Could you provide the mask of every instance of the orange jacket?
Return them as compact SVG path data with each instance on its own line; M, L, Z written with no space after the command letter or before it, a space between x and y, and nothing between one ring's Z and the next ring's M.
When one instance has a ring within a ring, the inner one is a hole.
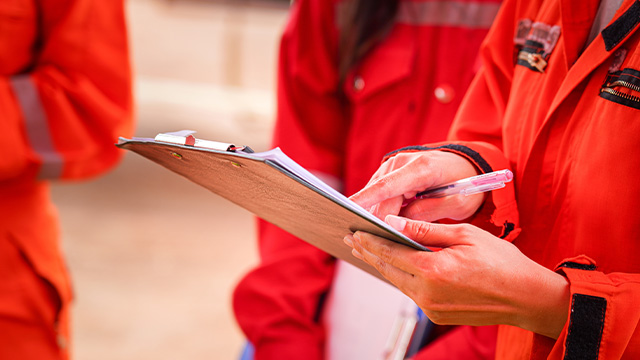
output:
M39 275L54 285L63 301L63 313L71 297L69 281L59 249L56 215L48 194L48 180L75 180L97 175L112 167L121 155L114 145L118 136L132 133L132 110L131 77L122 1L64 0L14 0L0 2L0 153L5 155L0 158L0 237L7 238L20 249ZM11 304L1 304L4 313Z
M279 65L278 115L273 142L303 166L318 174L341 181L344 193L352 194L365 185L386 153L404 145L444 139L460 102L477 69L476 60L478 50L500 3L494 0L459 2L402 1L396 23L386 39L367 55L360 66L349 74L343 91L347 98L345 106L338 97L338 31L335 18L338 0L298 0L293 5L288 25L282 38ZM335 261L331 256L301 241L272 225L261 222L259 238L261 264L238 283L234 298L234 309L239 325L256 348L256 359L325 359L325 325L321 315L324 297L330 289L334 275ZM456 347L460 359L475 359L494 352L495 329L486 328L477 331L480 342L466 342L477 330L448 333L448 343L418 356L431 359L451 358L447 348Z
M473 83L453 126L451 136L477 155L473 161L480 161L495 169L502 167L496 163L508 161L515 175L515 198L520 217L520 229L515 229L508 238L528 257L550 269L555 269L569 278L571 293L571 309L564 329L557 341L513 327L500 326L497 354L499 359L640 359L640 335L638 331L640 287L640 222L637 209L640 198L640 90L640 1L625 0L612 21L589 45L585 45L599 2L595 0L506 0L481 51L483 66ZM513 192L497 191L491 198L497 213L517 215L513 202Z

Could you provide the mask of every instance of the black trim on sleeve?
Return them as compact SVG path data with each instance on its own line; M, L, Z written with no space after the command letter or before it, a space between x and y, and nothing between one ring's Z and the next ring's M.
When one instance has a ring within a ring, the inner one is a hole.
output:
M420 151L433 150L447 149L462 153L471 158L474 163L478 166L483 173L493 172L492 168L484 158L477 152L468 147L462 145L454 144L449 144L436 147L416 146L410 146L399 149L391 152L385 155L385 158L396 154L403 151L416 150Z
M572 262L565 262L558 266L568 268L583 270L587 270L591 271L596 269L596 265L590 264L583 264Z
M572 297L570 322L569 324L566 342L566 351L563 360L597 360L603 331L606 308L606 299L599 297L581 294L574 294Z
M390 152L385 155L384 158L386 158L394 155L400 152L413 150L420 151L432 150L437 149L437 147L435 148L423 146L408 146Z
M515 228L515 224L511 223L512 222L505 221L504 225L504 231L502 236L500 236L500 238L505 239Z
M640 1L636 1L629 9L614 22L603 30L601 33L604 40L606 50L610 51L622 41L640 22Z

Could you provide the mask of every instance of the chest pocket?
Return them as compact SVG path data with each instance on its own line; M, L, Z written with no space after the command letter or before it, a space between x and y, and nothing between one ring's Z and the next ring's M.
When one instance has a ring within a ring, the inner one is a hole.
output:
M364 101L381 92L392 87L411 76L415 65L416 46L410 31L410 27L398 25L392 31L387 38L369 53L358 67L350 72L345 80L344 92L352 102L359 102Z
M600 90L599 96L607 100L629 107L640 110L640 56L638 49L639 33L635 30L640 22L640 1L635 1L630 8L625 11L621 16L601 32L604 42L606 50L610 51L622 42L622 44L614 53L609 67L607 76ZM635 33L625 40L628 34L633 32Z
M638 34L636 34L619 48L615 52L611 61L606 78L600 89L599 96L602 98L631 108L640 110L640 55L638 52Z
M632 68L625 68L625 69L609 75L601 88L599 96L610 101L640 110L640 71Z

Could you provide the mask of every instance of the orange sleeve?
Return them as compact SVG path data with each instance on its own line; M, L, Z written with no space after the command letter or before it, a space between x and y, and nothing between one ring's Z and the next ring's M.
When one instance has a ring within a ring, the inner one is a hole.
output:
M39 35L35 44L36 48L30 66L22 72L0 77L0 115L4 120L0 150L14 154L13 158L0 160L0 180L23 179L77 179L98 175L112 166L120 158L120 151L113 146L119 136L128 136L133 131L131 77L123 1L64 0L46 0L39 3L38 13Z
M514 1L506 1L501 7L495 21L480 50L481 66L462 102L449 133L450 143L459 146L457 150L444 149L466 157L483 173L505 169L513 170L513 163L504 155L502 138L504 133L503 120L510 93L514 67L512 53L503 49L512 49L513 41L513 34L507 31L499 31L503 28L512 28L514 24L506 24L514 17L509 15L517 9ZM479 212L472 218L470 222L489 231L493 234L512 242L519 233L519 215L515 195L514 180L504 188L490 193Z
M625 358L634 359L640 357L640 331L638 326L640 322L640 308L637 303L640 293L640 275L628 273L604 273L598 270L597 264L585 255L565 260L555 269L570 281L571 303L565 326L557 340L535 334L533 354L544 354L545 359L617 359Z

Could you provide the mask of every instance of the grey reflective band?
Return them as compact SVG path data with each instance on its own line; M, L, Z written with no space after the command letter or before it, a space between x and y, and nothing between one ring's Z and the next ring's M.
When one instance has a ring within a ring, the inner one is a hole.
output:
M56 179L61 177L63 168L63 159L55 149L46 115L38 92L29 75L19 75L11 78L10 82L16 96L21 109L25 123L26 134L30 145L43 162L38 174L38 179Z
M401 2L397 16L397 22L415 25L448 26L453 26L467 28L472 28L485 29L490 27L500 7L500 3L474 2L436 1L430 1L428 2Z

